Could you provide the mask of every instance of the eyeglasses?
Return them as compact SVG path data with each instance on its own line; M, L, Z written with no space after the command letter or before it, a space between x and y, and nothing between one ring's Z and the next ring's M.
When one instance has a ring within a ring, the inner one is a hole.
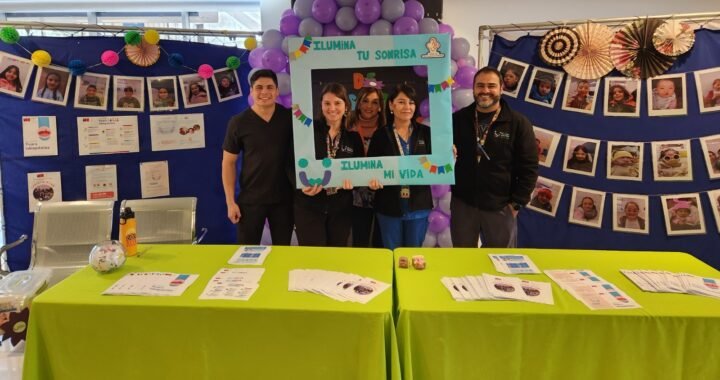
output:
M680 158L680 156L676 154L677 155L671 156L664 156L662 159L666 161L668 161L674 159L676 160Z

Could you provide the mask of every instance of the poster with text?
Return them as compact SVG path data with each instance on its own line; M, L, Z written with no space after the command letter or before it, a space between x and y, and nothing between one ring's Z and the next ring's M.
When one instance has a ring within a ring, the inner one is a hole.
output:
M79 156L88 155L111 154L139 152L138 124L138 120L137 116L105 116L101 117L77 117Z
M197 113L193 114L152 115L150 115L150 123L152 146L152 151L158 151L188 149L205 148L204 118L202 113Z
M86 200L117 200L117 169L116 165L93 165L85 167L86 175Z
M61 173L59 172L38 172L34 173L28 173L28 190L29 212L33 213L38 203L61 202L62 200Z
M25 116L22 118L23 124L23 147L24 157L45 156L54 156L58 155L57 135L56 116Z
M154 162L144 162L140 163L141 191L141 198L150 198L170 195L169 186L169 178L168 161L156 161Z

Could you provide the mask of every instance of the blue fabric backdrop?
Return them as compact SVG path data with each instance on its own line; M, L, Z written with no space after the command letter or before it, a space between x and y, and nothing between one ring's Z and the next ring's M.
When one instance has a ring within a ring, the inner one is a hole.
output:
M30 101L31 91L22 100L0 93L0 154L7 241L13 241L23 233L32 234L33 214L28 212L27 188L27 173L43 171L61 171L63 200L85 200L85 165L117 164L119 200L140 198L139 163L147 161L167 160L169 164L170 184L170 196L194 196L198 198L197 226L209 228L205 243L230 243L236 241L235 227L227 220L221 176L222 143L228 119L247 107L247 97L243 97L219 103L210 79L208 92L212 101L212 105L185 110L181 102L179 110L170 113L204 113L206 148L200 149L155 152L151 151L148 104L146 99L145 112L138 114L140 145L140 153L88 156L78 156L77 127L76 116L134 115L134 113L76 109L71 105L74 94L74 81L67 108ZM90 66L100 61L100 54L106 50L118 50L124 45L123 38L94 37L90 38L56 38L22 37L21 44L29 50L44 49L52 55L53 64L66 67L71 59L82 59ZM185 65L195 68L206 62L216 68L224 68L226 58L231 55L240 56L243 63L238 72L243 94L248 94L247 75L249 71L246 50L205 44L161 40L160 45L170 53L181 53L185 58ZM21 116L40 116L53 115L57 117L59 157L23 157ZM156 64L146 69L133 65L120 52L121 62L115 67L98 66L88 71L102 74L140 76L173 76L193 73L188 69L175 69L169 66L164 52ZM10 252L9 263L14 270L26 268L29 263L30 240ZM0 50L29 59L27 53L17 46L0 44ZM117 237L117 221L112 236ZM116 203L115 220L120 202ZM32 76L30 86L35 82Z
M505 97L512 107L528 116L534 125L563 134L551 168L541 166L539 175L566 184L555 218L529 210L522 210L519 219L519 244L524 247L632 250L677 251L688 252L720 270L720 235L706 194L700 194L705 218L706 235L667 237L659 194L699 193L720 188L720 180L709 180L699 138L720 133L720 112L700 114L693 71L720 66L720 31L698 30L694 48L675 62L668 73L686 73L688 116L647 117L647 93L644 81L642 90L640 118L603 117L602 103L597 103L594 116L561 110L564 83L553 109L523 101L531 75L526 75L518 98ZM653 180L650 141L691 139L693 178L692 182L657 182ZM610 180L606 178L606 161L607 141L645 141L643 182ZM641 235L612 231L612 193L649 194L650 235ZM607 192L602 228L598 229L568 223L571 194L574 186ZM562 170L566 140L566 135L578 136L602 140L595 177L567 173ZM496 68L503 56L537 66L549 68L540 61L537 53L538 37L526 36L513 42L496 36L491 52L490 65ZM599 98L604 99L604 83L600 83ZM608 76L621 76L614 71Z

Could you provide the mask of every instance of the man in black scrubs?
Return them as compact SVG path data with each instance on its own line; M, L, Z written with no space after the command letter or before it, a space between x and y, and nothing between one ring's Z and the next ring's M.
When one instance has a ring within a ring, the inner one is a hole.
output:
M238 226L238 243L243 244L260 244L265 220L268 219L273 245L290 245L293 226L292 188L288 172L292 140L292 118L291 111L275 102L279 94L276 74L270 70L260 69L250 77L250 94L255 102L251 107L230 119L223 145L222 178L227 208L227 214L230 221ZM241 154L240 192L236 202L235 193L237 178L237 162Z
M453 114L453 138L457 156L455 171L456 184L452 187L451 210L451 234L454 247L477 247L479 235L484 247L515 247L517 235L516 217L519 209L528 203L538 175L538 160L537 147L531 123L525 116L514 110L501 98L502 76L495 68L485 67L477 72L473 80L475 102Z

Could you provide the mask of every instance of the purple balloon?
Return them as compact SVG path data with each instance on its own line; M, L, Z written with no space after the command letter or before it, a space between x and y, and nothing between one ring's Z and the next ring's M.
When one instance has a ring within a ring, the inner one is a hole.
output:
M372 24L370 28L369 35L392 35L392 25L389 21L381 19Z
M287 16L291 15L295 15L293 9L291 8L284 10L283 13L281 15L281 19Z
M451 44L451 55L452 59L457 60L465 57L469 54L470 45L467 39L461 37L459 38L453 38Z
M282 43L283 35L279 30L275 29L269 29L263 32L262 39L262 43L263 47L268 48L280 48Z
M456 63L458 67L469 66L474 67L475 65L475 60L473 56L469 55L465 57L458 59Z
M321 37L323 32L323 26L313 18L308 17L302 20L298 28L298 32L299 36L304 37L308 36L317 37Z
M284 17L280 21L280 30L282 34L286 36L289 35L296 35L298 32L298 28L300 24L301 19L293 14Z
M365 36L370 34L370 25L362 23L358 23L356 27L350 32L351 35L356 36Z
M324 25L323 28L323 36L328 37L343 36L347 34L343 31L333 22L334 23L329 23Z
M262 56L262 62L264 67L269 69L276 73L281 72L285 67L287 63L288 59L280 48L271 48L266 51Z
M252 106L254 103L254 98L252 96L248 96L247 99L248 102L248 106Z
M278 103L282 105L287 108L291 108L292 106L292 97L291 93L286 95L282 95L280 96L276 99L276 103Z
M473 82L474 76L477 71L476 67L468 66L464 66L459 68L458 69L454 79L460 87L465 88L473 88Z
M262 47L257 47L251 51L248 56L248 61L251 67L256 68L265 68L262 59L263 54L266 52L266 49Z
M424 118L428 118L430 115L430 109L429 98L425 98L420 104L419 109L420 115ZM433 187L438 185L431 185L431 189L432 191ZM436 197L434 191L433 192L433 197Z
M440 23L438 27L439 27L439 33L442 33L449 34L452 39L454 36L454 31L452 27L448 24Z
M412 18L416 21L420 21L424 16L425 11L423 5L419 1L415 0L409 0L405 2L405 7L404 16Z
M446 215L450 216L451 214L451 208L450 210L452 195L449 193L447 193L440 198L439 197L437 209L441 211Z
M440 184L436 185L431 185L431 189L432 197L435 198L440 198L442 197L450 191L450 185L443 184Z
M304 20L304 19L308 18L312 16L312 6L313 0L296 0L293 6L293 8L295 15Z
M440 232L437 236L437 243L440 247L447 248L451 248L453 247L450 228L448 228Z
M459 88L457 89L453 89L451 94L452 98L452 102L453 106L459 108L457 109L463 108L471 104L475 101L473 94L473 89L463 89Z
M428 217L428 230L434 233L439 233L448 228L449 224L449 218L440 211L436 210L432 210Z
M427 66L423 65L418 65L413 67L413 71L416 72L414 73L421 77L427 77L428 71Z
M358 0L355 5L355 13L358 20L363 23L370 24L378 20L381 14L381 6L379 0Z
M311 9L312 15L318 22L323 23L328 23L334 20L337 12L337 6L334 0L314 0Z
M335 24L342 30L348 32L352 31L358 23L357 19L355 16L354 8L348 7L341 7L337 12L335 19Z
M419 29L418 24L416 20L412 18L404 16L395 21L393 28L393 35L409 35L418 34Z

